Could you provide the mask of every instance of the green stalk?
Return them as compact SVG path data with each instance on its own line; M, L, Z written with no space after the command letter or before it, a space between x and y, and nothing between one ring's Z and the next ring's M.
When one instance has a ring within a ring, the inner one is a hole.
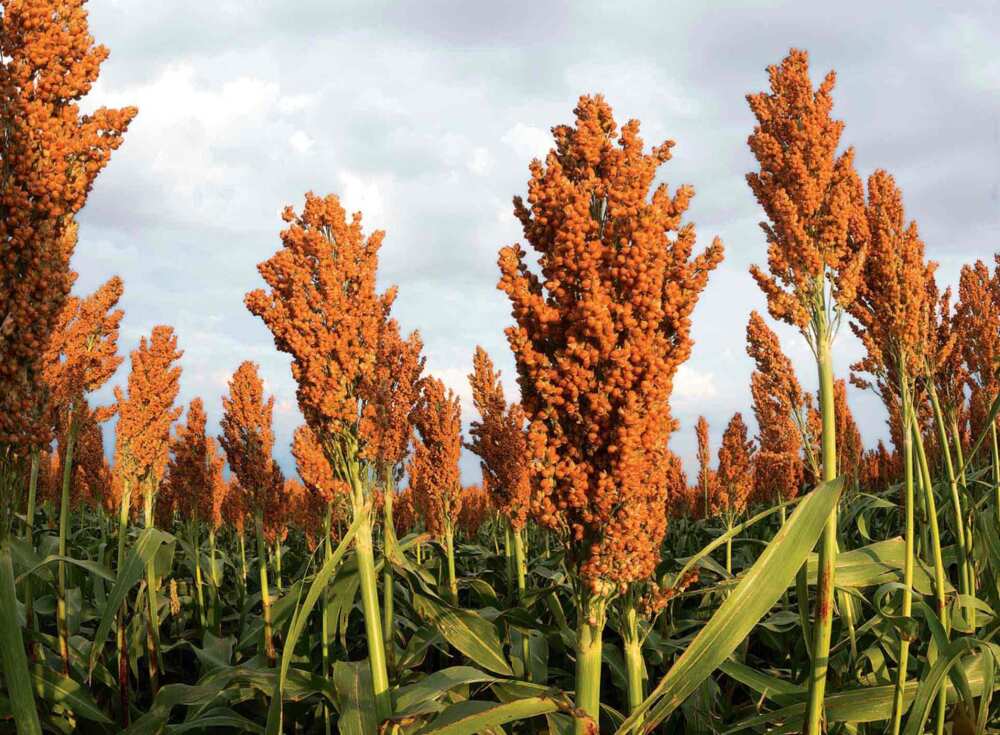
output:
M630 598L625 614L625 622L623 640L623 651L627 675L627 694L630 714L634 712L645 699L645 686L646 674L638 625L638 616L635 606L634 600ZM635 723L637 731L641 728L643 719L639 718Z
M376 719L380 723L392 716L392 709L388 681L387 665L384 648L375 569L370 514L370 506L366 505L360 493L360 482L355 478L355 493L354 513L356 517L361 513L361 519L355 539L355 544L360 582L360 591L369 651L369 660L376 713Z
M276 658L272 635L270 595L267 570L267 547L264 537L262 511L258 508L255 512L255 527L257 540L258 562L260 582L263 624L263 647L270 666L274 666Z
M526 597L526 587L527 563L524 540L524 529L513 529L508 522L509 532L513 539L514 562L518 599L518 603L524 607ZM521 641L521 652L524 665L524 672L525 680L530 681L531 677L529 669L530 650L528 637L522 634Z
M245 547L245 538L243 532L237 532L238 540L238 544L241 562L241 575L243 582L245 588L248 576L248 570Z
M515 586L515 579L516 575L513 548L513 532L509 522L504 522L504 546L505 562L509 594L511 597Z
M454 547L454 531L451 520L449 518L446 522L444 538L447 562L447 570L448 596L453 605L458 605L458 594Z
M275 568L275 582L278 592L282 592L282 542L280 538L275 543L273 556Z
M129 669L125 609L127 603L123 603L118 611L116 624L117 628L116 641L117 649L121 724L124 728L128 727L130 718L129 705ZM120 572L124 564L130 505L131 507L131 484L127 479L123 479L123 491L120 503L118 537L117 560L116 571Z
M806 735L818 735L822 732L823 710L832 628L835 565L837 550L837 506L831 510L819 547L816 609L813 631L811 666L805 727ZM823 481L832 481L836 476L836 438L831 340L827 322L825 298L814 319L816 330L816 351L820 393L820 407L822 422Z
M965 521L954 468L944 416L933 381L929 379L927 382L940 444L944 459L954 517L953 521L955 530L956 544L958 549L960 574L959 579L961 591L965 596L974 594L971 586L973 577L967 552L966 544ZM970 622L975 628L975 610L970 606Z
M216 529L212 525L209 532L210 564L210 572L214 590L212 609L213 626L217 636L221 637L222 631L221 591L220 589L221 581L218 577L216 569Z
M39 471L40 455L38 448L32 448L31 453L31 465L29 479L29 488L25 518L24 537L30 548L34 551L34 523L36 512L37 484ZM33 630L34 624L34 618L33 605L34 601L32 575L28 575L24 582L26 626L29 631ZM33 643L28 643L33 661L35 658L35 648Z
M992 443L993 476L994 484L994 508L997 522L1000 523L1000 442L998 442L998 437L995 421L991 421L990 428Z
M392 669L394 665L394 584L392 566L386 557L383 564L383 641L387 659L387 668ZM388 557L390 550L394 550L397 542L394 528L393 507L393 496L395 491L391 479L391 472L387 471L384 492L383 516L384 538L385 547L383 556Z
M330 665L330 632L328 622L328 612L330 601L328 588L324 588L322 600L323 600L321 615L321 639L322 677L332 685L332 681ZM332 510L332 502L328 502L323 524L324 561L328 562L333 552L330 534ZM331 735L331 721L328 703L324 698L323 705L324 735Z
M78 428L72 403L69 408L70 422L67 434L66 449L63 466L61 496L60 501L58 552L61 557L67 556L67 542L70 520L70 487L72 476L73 459ZM68 635L68 624L66 600L66 579L67 571L65 562L60 560L58 566L57 615L58 645L64 673L68 677L70 670Z
M244 628L246 608L246 601L248 589L248 569L245 546L245 529L235 528L240 556L241 568L241 576L239 608L240 612L239 621L239 630L241 634Z
M919 467L921 484L925 496L928 510L931 539L931 547L935 573L936 611L947 636L950 631L950 619L947 613L945 591L946 579L941 548L939 527L937 519L936 505L929 467L921 435L917 423L913 420L911 426ZM935 733L942 735L947 713L947 699L946 692L943 687L939 693Z
M910 617L912 610L912 591L914 567L914 541L915 537L914 518L914 485L912 432L906 429L910 422L912 409L910 401L909 388L904 369L900 367L900 378L902 405L904 483L905 525L904 587L902 591L902 616ZM898 662L898 672L894 693L891 735L899 735L904 707L903 697L906 682L909 647L910 641L901 635Z
M575 695L575 706L584 714L593 720L594 725L599 727L602 654L602 638L606 617L606 598L582 591L578 612L576 648ZM598 730L589 728L585 720L575 717L574 724L575 735L590 735Z
M914 421L911 426L922 488L924 492L930 530L932 559L935 571L935 587L937 610L940 620L946 631L950 631L950 619L946 611L946 575L944 567L939 526L937 518L936 505L928 462L920 432Z
M146 565L148 611L147 630L148 665L151 687L154 694L159 690L160 650L158 600L158 584L155 571L155 554L148 561ZM153 498L155 489L151 478L144 489L144 520L146 529L154 527L153 512Z
M728 575L732 576L732 540L731 536L727 536L725 549L726 569ZM727 511L726 518L726 527L727 535L732 529L732 520Z
M201 567L200 538L200 530L198 522L196 518L192 523L191 531L192 535L192 545L194 554L195 572L196 597L200 624L203 631L206 629L207 623L203 590L203 577Z

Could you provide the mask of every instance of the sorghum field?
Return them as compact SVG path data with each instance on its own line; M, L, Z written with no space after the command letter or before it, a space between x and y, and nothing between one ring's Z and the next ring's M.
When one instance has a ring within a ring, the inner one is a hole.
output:
M295 478L285 476L274 458L273 405L255 363L232 364L219 435L209 431L202 398L178 405L182 335L158 325L127 358L127 378L106 406L93 398L126 359L117 348L124 283L114 274L92 294L72 295L76 218L138 111L131 107L79 112L108 52L91 37L82 0L2 0L0 22L0 254L0 729L22 733L508 733L997 733L1000 571L1000 254L964 266L957 290L941 288L891 173L879 169L863 181L832 111L835 77L812 74L806 52L792 49L746 97L757 124L745 133L756 164L745 180L766 216L753 278L767 297L767 313L744 313L756 436L737 412L714 448L704 419L697 424L699 471L689 478L671 447L673 377L691 353L691 314L725 252L721 240L705 242L686 215L693 189L652 185L674 143L645 144L638 120L620 124L602 95L584 96L552 132L551 152L527 165L527 197L513 199L524 241L498 250L498 287L511 304L507 340L516 365L520 397L506 395L490 355L476 345L470 383L477 417L464 433L457 395L426 371L421 336L403 334L392 313L397 290L376 288L382 236L332 194L307 193L284 210L285 227L241 304L273 333L274 349L289 355L303 423L294 435ZM888 416L892 444L865 447L847 404L846 380L877 393ZM772 327L780 321L800 330L816 363L793 365ZM861 339L866 355L854 365L839 357L835 335L849 328ZM481 459L482 484L462 487L458 461L463 446ZM116 416L113 455L105 455L101 425ZM802 371L817 371L818 395L799 387Z

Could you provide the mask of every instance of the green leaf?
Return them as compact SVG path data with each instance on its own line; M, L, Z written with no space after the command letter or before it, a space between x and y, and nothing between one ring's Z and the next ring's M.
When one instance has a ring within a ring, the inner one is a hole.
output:
M334 688L339 712L338 729L342 735L368 735L377 731L377 726L369 663L365 660L356 662L347 662L339 661L334 664L333 671Z
M33 689L18 617L16 592L10 546L6 538L0 545L0 656L6 692L10 698L10 707L19 735L41 735L41 728L34 700Z
M202 648L191 645L192 650L198 658L201 666L201 673L204 675L221 668L227 667L231 664L235 640L233 636L222 638L217 637L210 631L205 631Z
M419 735L477 735L504 724L558 711L561 706L553 699L544 695L516 700L508 703L468 700L451 705L428 725L419 731Z
M109 724L112 722L102 710L93 698L89 690L73 680L58 673L47 667L36 665L31 668L31 673L36 694L40 698L51 703L61 705L73 712L75 716L92 721Z
M651 729L667 717L721 664L727 659L763 616L769 611L789 585L819 538L828 517L838 503L843 485L842 478L820 485L803 499L787 522L702 629L647 698L629 717L618 731L620 735L627 734L640 718L644 718L644 727Z
M99 623L90 652L88 670L88 680L92 674L110 630L112 624L128 592L144 574L147 562L152 559L161 545L174 539L173 535L152 527L142 530L118 574Z
M483 617L467 610L450 606L438 598L422 594L414 590L412 604L417 613L432 622L444 638L453 646L481 666L488 670L508 676L512 676L513 672L503 653L501 642L495 625Z
M248 719L228 708L213 708L200 713L189 721L167 726L166 732L171 735L193 731L202 733L213 727L229 728L231 731L242 732L263 733L264 729L261 725Z
M952 668L958 664L962 658L976 649L980 651L983 661L983 670L987 686L991 696L994 682L995 654L1000 648L973 638L961 638L949 644L940 654L920 683L908 711L907 720L903 735L918 735L922 733L933 702L937 697L938 692ZM989 697L984 695L983 707L988 709ZM966 703L972 705L972 700Z
M97 562L89 560L77 559L68 556L50 555L44 559L35 564L26 571L17 577L16 584L20 584L25 578L36 573L42 568L56 562L62 562L80 567L101 578L111 581L115 581L115 575L105 566Z
M798 701L806 696L807 692L805 687L774 677L730 658L722 662L719 667L722 672L756 692L779 704L783 705Z
M885 721L891 717L895 690L894 683L876 686L862 687L827 693L824 702L827 721L860 723ZM751 728L759 728L769 723L787 723L791 728L788 732L800 730L801 720L807 703L803 702L749 718L735 724L723 732L727 735ZM970 693L974 697L982 694L989 679L986 675L982 656L972 656L958 663L962 668L962 674L968 683ZM920 685L917 680L909 680L904 689L904 707L908 707L913 700ZM950 680L944 683L949 702L958 701L957 691Z
M438 671L422 679L416 683L401 688L396 692L394 712L398 716L412 714L412 710L427 701L434 700L451 689L466 684L488 682L496 682L500 680L475 668L467 666L455 666Z

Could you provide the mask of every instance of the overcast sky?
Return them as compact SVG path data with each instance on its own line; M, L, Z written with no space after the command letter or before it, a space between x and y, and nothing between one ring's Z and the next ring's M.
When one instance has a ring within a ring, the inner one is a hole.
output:
M294 470L287 444L299 420L287 358L274 349L270 333L242 305L244 293L263 284L254 267L278 247L283 205L301 206L306 191L340 194L349 210L362 209L367 228L385 228L379 281L400 286L395 313L404 328L422 331L429 369L462 395L465 423L473 417L466 378L476 343L489 350L515 397L513 363L502 331L510 320L507 299L496 289L498 248L522 239L511 209L511 196L525 191L529 161L549 150L551 125L569 122L579 94L603 92L621 122L638 117L647 145L675 139L674 158L660 169L663 181L692 184L697 192L689 212L703 246L718 234L726 246L726 261L713 275L694 316L694 352L677 377L673 406L682 426L670 444L693 467L693 426L699 412L709 419L715 444L734 410L751 419L744 331L749 312L765 305L746 268L765 261L765 240L756 223L763 217L743 177L755 165L745 143L754 123L743 96L767 87L765 68L795 46L810 51L814 82L831 67L838 71L835 115L847 122L843 142L855 146L862 177L881 166L895 175L944 283L955 282L961 263L991 255L1000 242L1000 10L996 2L715 2L711 3L457 2L342 3L323 0L91 0L91 32L112 51L87 106L135 104L140 114L96 186L83 213L74 267L80 274L77 291L88 292L114 273L126 282L121 349L126 355L156 323L174 325L184 352L181 399L203 396L214 431L228 377L244 358L258 362L276 401L276 454L286 470ZM852 389L850 400L867 444L887 434L878 399ZM778 329L806 387L816 386L811 355L796 332ZM859 354L857 343L845 327L834 350L838 377ZM463 458L465 482L479 481L477 462ZM113 381L125 383L127 360Z

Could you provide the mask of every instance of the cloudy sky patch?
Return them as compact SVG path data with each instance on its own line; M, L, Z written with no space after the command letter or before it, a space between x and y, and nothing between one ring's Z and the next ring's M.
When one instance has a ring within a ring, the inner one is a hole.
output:
M113 53L87 106L137 104L141 113L98 183L81 218L78 291L88 291L116 272L126 281L121 349L127 352L158 322L175 326L183 350L182 399L203 396L212 423L219 419L224 382L242 359L256 360L276 396L277 455L287 471L292 469L288 445L298 420L287 358L274 350L268 331L241 305L244 293L262 284L254 267L277 248L283 206L301 206L305 191L338 193L349 207L363 210L366 226L387 229L379 280L401 287L395 311L405 330L421 330L430 369L462 395L466 422L472 418L465 379L476 343L489 350L513 393L513 365L503 334L510 311L497 285L496 250L521 238L509 201L526 188L529 160L549 149L551 125L569 122L579 94L603 92L621 122L639 117L647 144L675 139L674 157L660 174L672 187L688 182L697 192L689 212L704 245L716 234L726 243L727 260L714 275L694 316L695 352L677 376L674 412L682 424L671 444L692 467L694 420L704 412L717 438L733 410L750 414L744 331L749 311L764 305L746 267L766 258L759 209L743 179L754 164L744 141L754 125L743 96L767 86L766 68L795 45L810 50L815 81L831 67L838 70L835 114L847 122L844 141L855 146L862 176L881 166L895 174L944 282L955 282L961 263L991 254L1000 240L1000 69L995 52L1000 40L993 2L964 2L961 9L929 2L844 2L828 5L776 1L612 6L601 2L414 3L251 0L208 3L189 0L92 0L91 33ZM851 389L850 399L867 443L886 435L879 400ZM816 385L808 348L791 329L778 329L806 387ZM844 327L834 354L841 377L861 350ZM477 463L467 456L462 462L466 481L478 480ZM127 361L115 380L124 383Z

